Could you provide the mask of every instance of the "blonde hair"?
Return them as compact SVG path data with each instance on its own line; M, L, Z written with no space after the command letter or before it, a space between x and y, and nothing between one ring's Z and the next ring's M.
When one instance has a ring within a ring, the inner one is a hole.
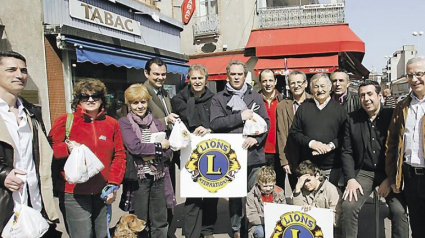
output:
M126 89L124 94L125 98L125 102L128 106L135 101L144 100L149 100L151 99L151 95L149 94L148 90L144 85L140 84L132 84Z
M269 183L275 183L276 181L276 174L272 166L262 166L259 170L258 174L257 175L257 182L264 184Z

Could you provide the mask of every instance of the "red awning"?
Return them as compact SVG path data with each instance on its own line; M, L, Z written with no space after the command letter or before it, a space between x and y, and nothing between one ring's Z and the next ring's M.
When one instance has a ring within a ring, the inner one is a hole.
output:
M209 57L200 58L194 59L190 59L188 63L187 64L191 65L195 64L199 64L203 65L207 68L209 76L208 79L211 80L225 80L227 79L226 68L229 61L233 60L237 60L241 61L245 63L249 60L250 57L246 57L242 54L236 54L232 55L225 55Z
M245 49L255 48L255 56L259 57L288 56L293 55L318 54L348 52L360 52L364 54L365 50L365 43L349 28L348 24L340 24L336 25L315 26L305 27L288 28L272 29L266 29L254 30L252 31Z
M333 55L329 56L314 57L298 58L287 58L287 69L292 70L299 70L307 74L324 73L330 73L338 68L338 55ZM266 69L272 69L277 74L284 74L285 68L285 64L284 59L258 59L257 63L254 68L256 76L261 70Z

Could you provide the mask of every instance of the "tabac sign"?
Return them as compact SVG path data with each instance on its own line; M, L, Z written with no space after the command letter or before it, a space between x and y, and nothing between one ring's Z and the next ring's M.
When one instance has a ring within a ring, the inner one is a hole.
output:
M182 9L182 21L184 25L188 24L195 10L195 0L184 0L181 7Z
M82 2L75 0L69 0L69 4L70 16L84 21L90 22L94 24L100 25L117 30L135 35L141 35L140 23L132 19L107 11L95 6Z

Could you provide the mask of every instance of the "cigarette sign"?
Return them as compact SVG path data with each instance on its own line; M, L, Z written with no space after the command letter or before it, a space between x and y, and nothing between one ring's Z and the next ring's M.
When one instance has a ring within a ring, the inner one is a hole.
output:
M181 7L182 9L182 21L184 25L188 24L195 10L195 0L184 0Z

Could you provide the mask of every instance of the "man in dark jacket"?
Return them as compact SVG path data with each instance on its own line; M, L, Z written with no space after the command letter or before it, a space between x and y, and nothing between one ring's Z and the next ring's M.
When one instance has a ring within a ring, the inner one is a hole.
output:
M217 133L242 133L245 121L253 118L253 110L251 110L254 104L259 108L255 112L265 120L269 128L270 122L261 96L257 92L253 91L251 86L245 83L245 79L248 72L246 64L239 61L230 61L226 69L229 81L223 91L216 94L211 101L210 116L210 125L212 130ZM267 132L257 136L248 136L242 143L242 147L248 150L248 186L247 191L250 191L256 182L256 176L261 166L265 164L264 146L267 136ZM242 202L241 198L229 198L229 207L233 232L235 237L240 237L240 230L242 218Z
M0 53L0 131L2 132L0 136L0 206L2 210L0 214L0 233L2 232L6 224L13 214L14 204L19 204L23 203L28 204L34 209L38 211L48 220L53 221L58 220L53 199L53 191L51 173L52 151L45 134L40 114L36 107L26 102L18 96L25 86L28 78L28 71L26 65L26 59L18 53L14 52L7 52L5 53ZM27 193L28 201L20 201L19 193ZM22 190L26 187L25 191Z
M348 113L357 110L361 108L360 102L358 96L350 92L348 88L350 84L349 77L346 70L341 69L337 69L331 74L330 78L332 82L332 89L333 93L332 95L332 99L343 105Z
M379 185L378 194L386 199L388 205L391 212L392 230L392 237L397 238L408 237L408 224L406 210L406 206L402 194L398 194L391 192L390 183L385 172L385 143L393 109L385 108L381 105L381 88L377 82L368 80L359 86L359 94L361 101L362 108L349 114L345 128L344 139L341 156L343 168L343 172L347 185L343 197L342 209L343 213L342 224L344 237L351 238L357 238L358 234L358 215L361 208L375 188Z

